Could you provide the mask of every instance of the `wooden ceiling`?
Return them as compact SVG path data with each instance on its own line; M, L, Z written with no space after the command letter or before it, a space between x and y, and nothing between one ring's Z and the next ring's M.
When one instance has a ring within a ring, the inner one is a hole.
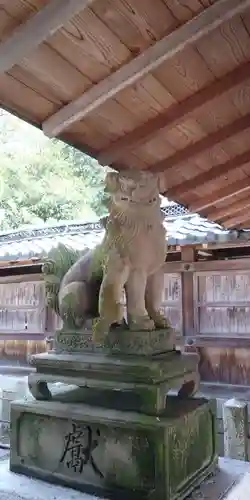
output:
M104 165L108 164L117 169L126 168L149 169L154 172L162 172L164 192L168 197L230 228L250 228L250 0L0 0L0 105L23 119L40 127L50 137L58 137L94 156Z

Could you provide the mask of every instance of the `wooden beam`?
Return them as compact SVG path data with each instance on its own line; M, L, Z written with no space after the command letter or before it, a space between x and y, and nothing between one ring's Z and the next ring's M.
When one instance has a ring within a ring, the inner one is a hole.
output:
M127 150L143 144L162 128L166 132L171 129L181 121L188 118L195 111L205 104L222 95L243 82L249 79L250 63L248 62L228 74L224 77L189 97L180 104L170 106L167 110L148 121L134 130L126 134L115 141L99 154L97 158L102 165L111 164L120 158L122 158ZM167 169L165 163L163 168ZM225 139L227 134L225 130Z
M4 340L5 341L17 341L21 342L25 340L30 341L42 342L45 341L46 336L47 332L45 333L32 333L28 332L18 331L13 332L13 331L3 333L2 331L0 334L0 341ZM31 367L26 367L31 371L32 371Z
M237 225L237 230L241 231L245 230L250 229L250 214L249 217L247 220L245 220L241 223ZM249 233L249 231L244 231L244 233ZM241 244L240 246L242 246Z
M196 272L217 272L219 273L227 271L243 271L249 269L250 263L250 257L240 258L229 260L221 260L199 261L193 264Z
M236 15L243 13L250 5L250 0L218 0L217 2L203 11L197 16L157 42L142 53L100 82L92 86L89 90L72 102L62 108L43 123L43 131L49 136L56 136L76 121L81 119L129 86L132 85L162 64L189 46L192 45L211 32Z
M243 271L250 268L250 257L245 258L240 258L229 260L212 260L192 262L193 263L180 261L178 262L167 262L164 264L163 271L165 273L179 273L183 272L187 273L200 272L219 272L217 273L228 271Z
M225 227L229 229L233 228L237 228L237 226L241 225L242 227L242 224L250 219L249 212L250 211L245 208L243 208L238 214L232 217L225 220L224 220L223 224Z
M250 204L250 199L249 197L246 199L242 199L219 209L220 208L213 210L215 211L208 212L207 217L208 218L215 221L220 221L220 222L226 217L231 215L231 216L238 212L239 212L244 208L249 208Z
M196 347L200 348L201 347L205 347L228 348L246 348L244 349L250 348L250 329L248 335L241 336L236 334L232 336L226 336L215 334L217 335L207 334L203 334L192 337L190 340L193 340Z
M51 36L75 15L83 10L91 4L95 0L51 0L47 5L24 23L14 30L14 31L10 38L0 44L0 74L9 71L15 64L19 63L39 46L44 41Z
M207 183L211 182L220 177L227 174L232 171L250 162L250 149L242 154L236 156L230 160L224 163L218 164L214 166L207 172L203 172L195 177L185 181L185 180L179 184L171 188L164 193L167 196L174 198L178 197L182 195L187 192L195 190Z
M214 205L219 202L226 201L224 200L229 199L234 196L241 193L246 192L250 189L250 184L248 179L242 179L244 180L237 181L227 186L217 190L213 191L210 196L201 199L193 203L188 206L189 211L196 212L200 212L204 210L210 206Z
M162 160L151 166L150 165L150 170L154 172L160 172L168 170L182 162L187 161L201 153L206 151L212 148L216 145L225 140L228 139L250 127L250 115L248 115L241 117L232 123L226 126L203 138L195 143L190 145L183 149L166 159Z
M182 289L182 304L183 326L183 336L191 336L195 335L194 306L194 292L193 277L193 273L182 273L181 277ZM185 246L181 248L181 260L184 262L195 262L196 258L196 252L195 247L191 246Z
M148 121L134 130L126 134L115 141L99 154L97 158L102 165L111 164L118 159L123 157L127 149L134 148L144 143L155 133L162 129L166 132L171 129L182 120L186 119L199 108L205 104L222 95L243 82L249 79L250 67L250 63L248 62L238 68L212 84L189 97L181 103L170 106L167 110Z

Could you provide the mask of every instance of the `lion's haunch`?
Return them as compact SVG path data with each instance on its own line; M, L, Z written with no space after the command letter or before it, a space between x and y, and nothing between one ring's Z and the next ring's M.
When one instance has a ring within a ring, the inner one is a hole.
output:
M96 266L95 258L95 250L91 250L77 261L68 271L65 275L61 283L58 297L60 317L65 320L69 310L69 303L67 298L70 294L72 298L71 303L71 313L77 321L78 326L82 326L81 323L83 324L86 319L92 319L98 317L98 299L103 276L101 265L97 268L93 268Z

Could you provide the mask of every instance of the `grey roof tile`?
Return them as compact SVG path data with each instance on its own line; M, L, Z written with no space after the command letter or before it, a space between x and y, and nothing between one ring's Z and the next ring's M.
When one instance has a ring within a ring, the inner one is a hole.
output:
M0 232L0 261L16 261L26 259L38 258L39 259L46 255L50 249L56 246L60 242L80 250L86 247L93 248L97 243L101 241L104 231L100 223L96 222L67 221L46 226L22 228L14 231ZM234 231L227 231L218 224L207 220L196 214L189 213L185 208L173 202L169 202L162 207L165 218L164 224L167 229L168 243L174 245L182 245L190 243L198 243L217 241L224 241L230 238L234 239L237 235Z

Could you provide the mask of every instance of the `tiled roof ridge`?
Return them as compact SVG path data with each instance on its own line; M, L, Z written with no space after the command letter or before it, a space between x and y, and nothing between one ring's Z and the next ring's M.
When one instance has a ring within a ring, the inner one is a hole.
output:
M22 241L32 239L38 239L51 236L58 234L62 235L65 234L75 234L93 231L98 231L103 229L102 224L98 221L87 222L83 221L74 220L70 221L60 222L49 225L38 226L23 228L7 231L0 231L0 244L5 243ZM186 208L174 203L170 203L169 205L161 208L161 210L166 217L166 219L173 220L177 217L191 217L192 215Z
M93 222L81 222L75 221L71 222L63 223L52 225L28 228L24 228L6 232L0 232L0 244L3 243L15 242L27 240L32 239L38 239L55 235L74 234L82 233L92 231L99 231L103 229L103 227L99 221Z

